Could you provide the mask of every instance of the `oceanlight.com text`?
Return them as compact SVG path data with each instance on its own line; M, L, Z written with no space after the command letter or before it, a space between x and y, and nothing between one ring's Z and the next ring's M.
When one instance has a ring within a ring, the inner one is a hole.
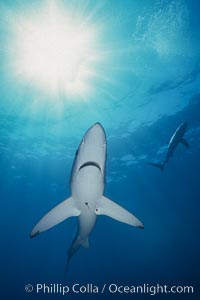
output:
M156 284L154 285L149 284L135 285L122 285L113 283L109 284L97 285L89 283L84 285L78 284L80 283L75 283L70 286L59 283L53 283L49 284L43 283L38 283L34 285L30 284L25 284L25 290L27 293L44 294L55 294L66 295L71 293L76 294L105 294L103 293L112 294L148 294L152 296L159 294L194 294L194 287L187 285L171 285L173 286Z

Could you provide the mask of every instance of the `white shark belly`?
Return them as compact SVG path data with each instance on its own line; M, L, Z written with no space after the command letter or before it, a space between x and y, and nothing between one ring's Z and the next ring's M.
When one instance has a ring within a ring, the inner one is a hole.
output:
M85 203L88 203L91 209L95 207L95 204L98 199L102 196L104 188L104 179L102 175L102 173L97 167L93 166L86 166L86 167L78 171L78 172L74 177L72 183L71 189L72 193L72 196L78 207L81 209L85 207Z
M79 218L78 236L81 238L86 238L91 232L96 222L97 215L96 215L95 211L97 203L102 196L104 188L104 180L101 171L97 167L93 166L87 166L79 171L75 176L71 189L72 189L72 196L78 208L81 212Z
M78 233L79 237L83 240L86 240L84 239L88 238L96 223L97 215L93 212L88 209L83 215L83 213L79 216L79 220Z

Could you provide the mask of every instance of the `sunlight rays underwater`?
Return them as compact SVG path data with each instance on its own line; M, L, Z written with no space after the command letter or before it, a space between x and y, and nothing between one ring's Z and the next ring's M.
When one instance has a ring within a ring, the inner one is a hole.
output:
M190 37L190 16L189 9L183 1L177 1L147 3L143 6L136 2L126 1L126 6L121 2L113 6L112 2L101 1L96 3L89 1L68 2L52 1L37 1L31 4L23 2L11 6L1 3L1 54L0 58L2 63L1 80L1 100L2 122L1 135L7 140L5 131L9 128L13 128L9 135L9 143L21 144L27 139L33 141L38 138L44 142L37 145L44 150L36 151L37 147L32 148L35 155L39 156L51 147L54 151L55 142L71 140L78 144L82 131L98 120L107 128L111 139L118 140L118 128L124 128L124 134L120 135L130 152L130 157L135 154L135 164L145 158L132 152L134 147L128 145L130 138L139 127L153 124L163 116L174 115L186 107L191 98L187 91L197 89L198 83L197 77L198 71L198 49L195 39ZM133 157L127 163L133 164ZM82 79L81 88L79 84Z
M196 279L198 250L198 222L199 192L198 188L199 172L199 151L200 55L200 29L199 9L193 9L190 0L150 0L96 1L91 0L55 1L16 1L0 0L0 145L2 214L6 220L1 232L8 244L3 245L3 257L9 258L2 267L9 276L7 284L16 281L23 299L24 292L21 288L27 280L62 281L67 248L75 225L72 220L35 241L29 240L29 232L37 216L64 199L70 193L68 184L74 155L84 132L96 121L101 122L106 131L108 142L108 152L106 176L106 194L142 217L146 227L144 233L131 230L106 219L100 220L91 239L91 250L78 253L70 272L70 280L78 281L93 280L98 282L113 279L129 283L133 279L141 282L160 279L161 267L163 271L163 280L178 282ZM143 163L154 158L163 159L166 143L175 129L183 120L190 122L186 136L192 147L187 151L180 150L162 175ZM59 55L59 48L65 48L69 41L62 41L68 30L71 40L75 36L81 37L82 42L75 40L74 46L77 52L70 48L57 62L53 57ZM80 89L76 84L76 78L83 80ZM48 49L52 43L57 45L52 52ZM55 35L48 34L48 26ZM9 212L10 223L4 209ZM27 34L31 30L35 31L33 35ZM124 241L119 243L119 234Z

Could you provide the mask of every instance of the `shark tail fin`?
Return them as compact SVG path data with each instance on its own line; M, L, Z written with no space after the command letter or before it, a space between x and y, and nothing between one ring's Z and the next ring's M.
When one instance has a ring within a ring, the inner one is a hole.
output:
M77 251L80 247L81 246L80 241L78 237L77 231L74 238L67 252L67 259L66 272L68 271L69 265L71 260L73 256Z
M51 210L45 215L41 218L39 222L34 226L30 235L31 238L34 237L40 233L47 230L63 221L69 217L78 216L80 215L80 211L75 207L73 198L71 197L62 202Z
M163 173L164 169L165 163L154 163L148 162L146 163L154 167L159 168Z
M83 240L83 238L82 240L78 234L78 230L76 230L76 232L71 244L68 250L67 254L67 258L66 273L68 270L68 268L71 260L74 255L78 250L81 247L79 246L83 246L85 248L89 248L89 239L87 238Z
M66 270L65 268L67 274L69 267L69 264L71 259L68 255L67 259Z
M132 214L128 211L116 203L107 198L103 196L102 196L99 201L98 206L96 209L96 214L99 215L105 215L117 220L123 223L125 223L129 225L134 226L141 228L145 228L144 227L143 223Z

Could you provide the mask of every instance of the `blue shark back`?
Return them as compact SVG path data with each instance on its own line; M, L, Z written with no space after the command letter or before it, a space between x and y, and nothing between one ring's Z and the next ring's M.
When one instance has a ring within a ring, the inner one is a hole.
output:
M170 157L172 157L175 150L178 145L182 140L186 131L187 127L187 122L185 122L180 125L172 136L170 140L166 157L165 162L165 163L169 161Z

